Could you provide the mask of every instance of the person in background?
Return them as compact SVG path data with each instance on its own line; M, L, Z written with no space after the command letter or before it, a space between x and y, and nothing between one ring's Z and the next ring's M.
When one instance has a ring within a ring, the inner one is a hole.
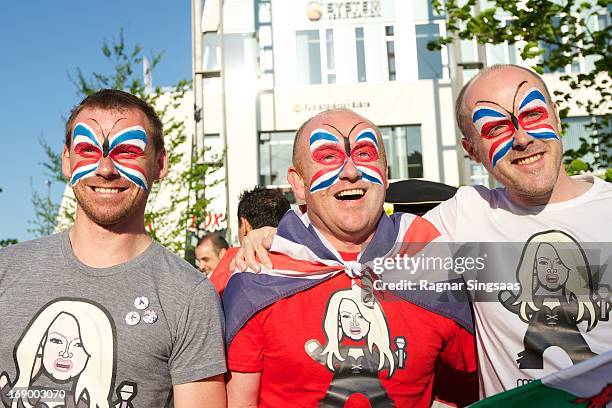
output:
M261 228L266 226L277 227L279 222L282 217L290 208L290 203L281 191L274 189L269 189L259 186L249 190L244 190L240 196L237 214L239 227L238 232L239 242L241 243L246 235L254 229ZM232 270L231 265L239 247L232 247L227 250L210 277L211 281L221 296L230 277Z
M209 233L200 238L195 249L195 256L198 269L210 278L221 259L225 254L229 247L228 243L223 236L218 233Z

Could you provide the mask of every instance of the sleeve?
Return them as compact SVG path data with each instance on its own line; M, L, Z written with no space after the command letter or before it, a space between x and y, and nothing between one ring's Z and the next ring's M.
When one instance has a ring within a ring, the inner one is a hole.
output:
M452 242L456 239L455 232L457 220L458 204L458 200L459 190L456 195L450 199L442 203L426 213L423 217L434 225L441 235Z
M191 382L221 374L226 372L223 335L224 329L224 321L219 299L213 287L208 280L202 280L194 289L179 319L171 353L168 363L173 385Z
M251 318L237 333L231 343L228 352L228 367L230 371L247 372L258 372L263 370L263 361L264 339L263 322L268 309L264 309Z
M478 380L475 341L474 336L458 324L454 322L450 333L444 343L438 363L435 368L434 385L434 390L435 400L455 406L467 406L478 400Z
M463 372L472 372L476 370L476 348L474 336L464 328L455 322L453 322L453 327L444 344L440 357L442 362L450 366L455 370Z

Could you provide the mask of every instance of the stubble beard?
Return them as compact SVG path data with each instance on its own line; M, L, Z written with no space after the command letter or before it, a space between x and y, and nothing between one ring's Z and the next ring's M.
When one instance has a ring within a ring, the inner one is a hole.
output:
M75 185L73 189L78 205L81 209L88 219L101 226L113 226L131 218L138 210L141 206L145 206L148 194L142 194L142 192L132 189L140 189L134 185L128 189L133 193L130 197L120 201L113 202L109 200L105 203L101 205L95 202L88 195L87 191L90 187L83 185Z

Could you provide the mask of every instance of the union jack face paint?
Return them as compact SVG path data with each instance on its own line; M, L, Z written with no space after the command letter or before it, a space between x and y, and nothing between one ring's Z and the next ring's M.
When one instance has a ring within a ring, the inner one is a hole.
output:
M81 159L72 168L71 185L75 185L81 180L95 175L102 158L109 156L120 175L144 190L148 189L147 181L142 168L134 163L134 159L142 157L147 143L147 136L145 130L140 126L133 126L122 130L109 138L105 137L102 146L93 128L84 123L80 122L75 125L73 136L74 151Z
M310 182L310 192L312 193L329 188L339 180L339 176L350 157L364 180L376 184L384 185L384 178L380 169L370 163L377 162L379 158L379 147L375 131L370 128L364 129L357 135L353 148L349 148L348 143L342 144L340 138L324 129L318 128L311 133L309 141L311 155L313 160L318 163L327 166L314 174Z
M530 88L520 102L517 111L518 117L514 115L515 106L512 112L492 101L479 101L497 105L501 110L488 106L477 106L472 113L472 121L481 138L495 140L489 148L488 158L493 168L511 149L514 143L517 130L521 128L533 138L545 140L560 140L552 125L546 123L549 118L549 109L544 95L538 88ZM521 86L527 82L523 82L517 88L517 93Z

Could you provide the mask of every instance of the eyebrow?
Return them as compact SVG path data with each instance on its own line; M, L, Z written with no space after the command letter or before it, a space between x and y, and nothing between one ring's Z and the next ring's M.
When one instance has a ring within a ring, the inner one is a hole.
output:
M118 122L122 120L127 119L123 117L118 119L117 119L109 131L108 131L105 136L105 133L102 127L97 120L93 118L88 118L97 124L100 129L101 132L103 137L108 137Z
M480 103L489 103L495 105L503 110L510 115L513 113L509 111L505 108L499 104L495 102L486 100L480 100L476 102L477 104Z
M522 81L517 87L514 94L512 112L508 110L499 104L495 102L487 100L480 100L475 103L489 103L497 106L502 109L507 113L511 115L514 112L516 103L516 98L521 87L529 82L525 81Z
M518 86L515 92L514 98L513 101L513 111L515 110L516 98L520 89L523 85L527 84L527 83L526 79L525 81L522 81Z

